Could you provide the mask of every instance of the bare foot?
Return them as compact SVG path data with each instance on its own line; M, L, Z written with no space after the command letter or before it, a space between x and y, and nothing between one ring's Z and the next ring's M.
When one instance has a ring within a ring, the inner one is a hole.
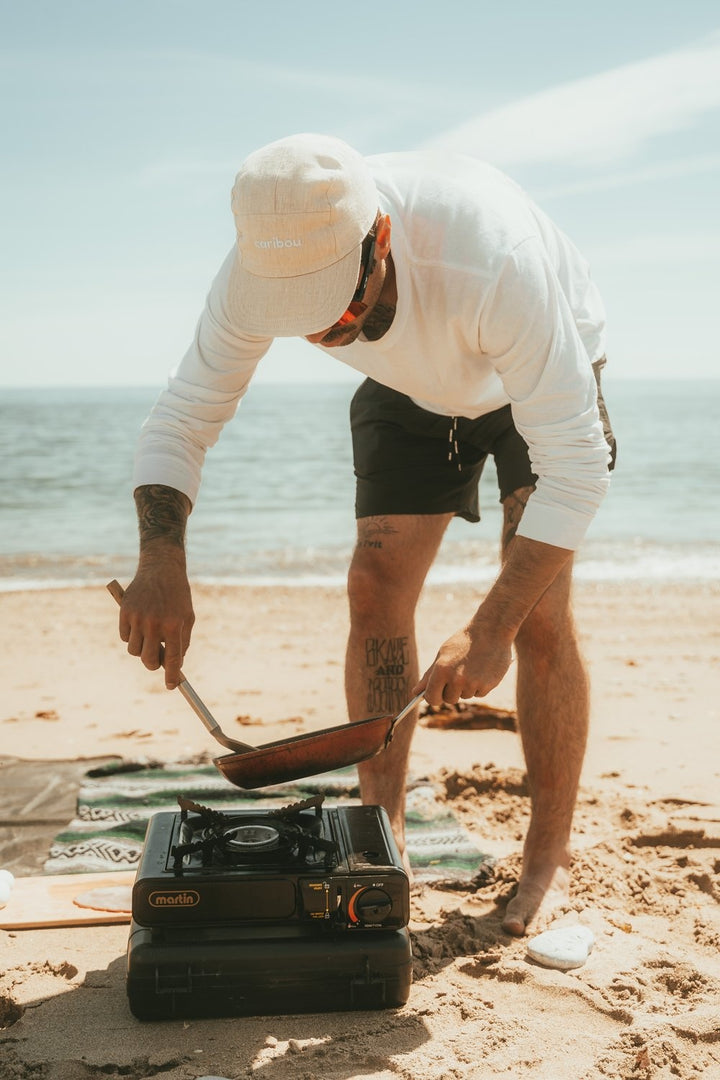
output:
M522 872L516 894L508 904L502 926L506 932L515 936L522 936L526 933L531 922L548 919L554 910L567 904L569 900L569 872L566 867L553 864L534 873Z

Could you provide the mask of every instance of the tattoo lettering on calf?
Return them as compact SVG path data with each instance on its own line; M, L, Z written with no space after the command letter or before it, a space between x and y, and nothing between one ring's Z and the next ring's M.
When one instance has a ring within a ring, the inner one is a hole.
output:
M397 714L407 703L408 695L407 679L384 676L382 678L370 679L368 687L367 708L368 716L373 716Z
M408 636L389 638L367 638L365 645L367 667L378 667L383 669L387 667L395 668L399 667L403 670L409 661ZM385 671L379 670L375 674L381 674ZM398 674L397 670L391 673Z
M368 638L365 643L366 663L371 672L368 682L367 707L368 715L383 715L397 712L407 703L408 681L405 673L409 660L408 636L392 638Z

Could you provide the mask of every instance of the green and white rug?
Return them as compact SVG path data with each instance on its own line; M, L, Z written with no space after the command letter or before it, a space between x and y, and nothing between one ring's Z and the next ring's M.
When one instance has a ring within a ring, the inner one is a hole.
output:
M76 816L54 840L44 867L45 873L60 874L133 870L139 862L149 817L161 811L176 811L178 794L221 811L284 806L322 792L328 805L359 803L358 777L354 768L332 772L283 785L250 791L233 788L212 765L170 763L140 766L119 762L88 773L79 787ZM493 860L481 852L428 782L410 784L407 799L406 834L408 853L416 881L463 885L471 883Z

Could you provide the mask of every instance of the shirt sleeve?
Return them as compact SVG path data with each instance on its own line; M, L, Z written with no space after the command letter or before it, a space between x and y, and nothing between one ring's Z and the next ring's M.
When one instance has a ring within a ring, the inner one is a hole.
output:
M572 311L548 255L532 237L513 250L500 269L494 287L479 317L479 347L498 372L510 401L515 426L528 444L532 468L539 480L526 507L517 534L574 551L579 546L609 486L609 453L597 407L597 388L591 362L577 328Z
M197 497L206 451L217 442L222 428L234 415L259 361L271 345L273 339L254 337L243 333L231 324L227 309L227 288L234 255L232 250L212 284L191 345L169 378L167 389L162 392L142 428L136 452L132 488L149 484L162 484L183 492L194 503Z

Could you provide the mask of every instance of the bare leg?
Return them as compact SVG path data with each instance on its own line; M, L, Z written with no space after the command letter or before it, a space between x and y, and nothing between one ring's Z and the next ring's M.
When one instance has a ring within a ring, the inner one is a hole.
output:
M410 689L419 679L415 626L415 607L428 570L434 558L451 515L393 515L361 518L358 523L358 541L348 576L348 592L350 607L350 631L346 660L346 694L350 721L379 715L394 715L407 704ZM382 805L387 810L398 846L405 859L405 810L406 778L410 747L417 718L416 710L399 724L389 749L359 767L362 800L365 804Z
M570 833L587 738L589 710L589 688L585 668L579 652L570 604L571 570L571 565L561 572L525 622L517 638L517 709L531 796L531 821L524 847L522 872L516 896L509 903L503 924L505 931L522 936L535 915L567 901L569 881ZM506 542L512 538L523 505L531 489L510 497L515 502L506 507Z

